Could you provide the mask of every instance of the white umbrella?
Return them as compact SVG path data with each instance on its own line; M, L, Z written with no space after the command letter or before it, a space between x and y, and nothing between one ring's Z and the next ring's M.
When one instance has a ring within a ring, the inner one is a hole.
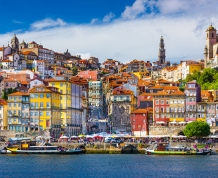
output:
M67 139L70 138L64 135L60 137L60 139L64 139L65 138Z

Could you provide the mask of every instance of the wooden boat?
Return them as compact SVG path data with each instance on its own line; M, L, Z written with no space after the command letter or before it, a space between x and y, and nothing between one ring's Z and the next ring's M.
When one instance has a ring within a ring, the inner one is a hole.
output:
M66 149L62 147L58 146L51 146L53 145L46 143L48 144L42 144L38 146L36 146L35 141L23 141L25 142L21 142L21 146L19 147L13 147L11 148L7 147L7 150L11 151L12 154L77 154L84 153L84 150L78 148L74 149Z
M189 148L182 146L177 146L173 147L171 146L167 143L157 143L159 144L154 144L149 147L150 148L145 149L145 153L149 155L209 155L211 154L211 150L201 149L203 150L198 150Z

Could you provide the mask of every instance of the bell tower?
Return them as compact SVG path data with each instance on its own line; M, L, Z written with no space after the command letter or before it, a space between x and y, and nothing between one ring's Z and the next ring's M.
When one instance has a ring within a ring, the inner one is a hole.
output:
M165 64L165 56L166 58L165 54L165 50L164 45L165 47L164 43L164 40L162 36L161 36L160 40L159 49L158 58L159 64Z
M213 45L217 43L217 35L216 30L212 25L212 24L207 28L206 33L206 44L204 50L205 63L205 67L206 69L209 63L210 63L210 59L213 58L214 55L212 54L216 51L213 51Z
M13 52L17 52L18 54L19 50L19 41L17 37L16 38L16 33L13 38L11 40L11 47Z

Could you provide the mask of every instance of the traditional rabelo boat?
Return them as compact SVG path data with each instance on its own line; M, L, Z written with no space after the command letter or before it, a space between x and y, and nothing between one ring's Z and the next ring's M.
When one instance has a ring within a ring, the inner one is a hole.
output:
M149 147L145 149L145 153L148 155L209 155L211 154L211 150L205 149L199 149L201 150L196 149L192 149L187 147L181 146L172 146L168 143L155 143L157 144L153 144Z
M59 146L54 146L49 143L41 143L41 144L37 146L35 141L22 141L18 147L7 147L7 150L11 151L12 154L77 154L84 153L84 150L80 149L81 148L71 149L67 149L63 147Z

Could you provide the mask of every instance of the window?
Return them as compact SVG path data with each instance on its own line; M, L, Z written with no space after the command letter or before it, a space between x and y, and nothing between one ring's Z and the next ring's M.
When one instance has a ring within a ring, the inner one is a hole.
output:
M159 104L159 100L156 100L155 104L156 103L157 106Z
M16 107L16 103L14 103L14 107Z
M50 103L48 102L46 102L46 108L50 108Z
M35 98L38 98L38 94L35 94Z
M40 98L43 98L44 96L44 94L40 94Z
M50 112L48 111L46 111L46 116L50 116Z
M164 104L164 100L161 100L161 104Z
M46 98L50 98L52 96L50 94L46 94Z
M43 102L40 102L40 108L43 108Z
M38 112L35 112L35 116L38 116Z

